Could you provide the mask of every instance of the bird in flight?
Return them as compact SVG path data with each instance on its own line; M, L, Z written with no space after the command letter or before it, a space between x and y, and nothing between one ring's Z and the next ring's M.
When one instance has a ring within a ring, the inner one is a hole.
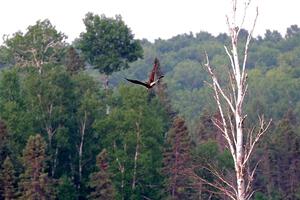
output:
M155 80L155 76L158 69L159 63L158 59L156 58L155 57L153 68L149 76L149 80L147 82L143 82L138 80L129 79L125 78L126 80L135 84L138 84L143 86L147 88L148 89L152 88L153 87L157 84L157 81L158 83L160 79L164 77L163 75L159 77L159 78Z

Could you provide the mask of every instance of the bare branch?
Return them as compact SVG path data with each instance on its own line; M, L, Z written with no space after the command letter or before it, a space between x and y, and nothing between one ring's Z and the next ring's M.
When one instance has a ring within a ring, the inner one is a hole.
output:
M259 116L260 124L260 128L258 132L255 137L253 142L249 144L249 151L245 157L243 164L244 166L248 161L250 156L256 144L264 133L266 133L266 132L270 125L272 121L272 118L267 124L264 120L264 118L263 115L261 119Z
M244 2L244 8L243 17L241 23L239 27L243 27L247 13L248 8L251 2L251 0L248 0L248 2Z
M223 129L226 127L218 125L221 124L216 122L220 122L216 119L212 119L213 124L222 132L224 137L226 138L226 131Z
M190 169L186 171L185 174L203 184L209 185L210 186L220 191L221 191L222 194L224 194L229 197L233 200L235 200L235 196L236 194L225 187L220 183L216 181L212 183L202 178L195 173L193 169ZM213 193L219 194L221 194L215 191L210 191Z
M213 165L208 164L209 167L203 167L209 171L215 176L222 182L226 184L228 186L236 193L237 193L237 191L233 185L227 181L223 175L219 172L218 171L216 168L217 167L211 166Z
M263 116L260 120L259 130L256 133L255 128L251 129L247 136L243 133L245 132L244 122L247 116L243 114L243 105L248 88L247 80L246 65L248 54L249 46L257 20L258 14L258 9L256 9L256 15L253 24L253 26L248 35L246 41L242 54L243 59L241 64L239 58L238 39L246 18L249 5L252 0L245 0L244 9L240 26L236 26L237 0L232 0L232 18L229 18L226 14L226 19L231 39L231 44L230 49L224 46L227 55L230 61L231 67L229 74L229 90L222 88L218 79L209 62L208 54L205 51L206 61L205 66L212 80L212 83L208 85L214 90L214 96L220 116L220 119L215 118L213 121L214 125L220 130L226 141L229 149L234 161L236 184L225 179L225 177L211 166L205 169L210 171L211 174L217 178L216 182L211 183L201 178L199 180L221 191L230 198L243 200L250 199L254 192L252 190L251 186L258 163L251 172L246 170L251 155L257 143L270 126L271 120L267 123L265 122Z
M256 164L252 171L248 176L248 183L245 191L246 193L247 194L245 199L250 199L254 193L256 191L251 191L251 186L253 182L254 176L255 173L261 160L259 160Z
M235 133L235 129L231 119L230 113L228 111L228 119L230 126L230 130L234 144L235 144L235 147L237 145Z
M242 72L242 79L245 79L245 70L246 64L248 57L248 51L250 42L252 38L253 32L255 28L258 16L258 6L256 9L256 14L253 24L252 28L248 35L245 46L244 55L243 63ZM249 0L249 4L250 2L252 0Z
M231 109L231 110L234 114L235 110L235 109L233 105L233 104L229 98L224 92L222 88L220 87L219 82L212 69L210 65L209 60L207 54L206 55L207 63L204 65L206 66L208 71L210 74L213 82L213 86L214 90L216 93L220 93L225 100L228 104ZM220 100L219 101L220 103Z
M235 105L237 101L236 96L236 90L235 85L236 81L234 76L229 70L229 78L232 91L233 101L232 101Z
M225 45L224 47L226 52L230 60L230 61L234 75L234 79L235 77L235 70L236 72L235 68L234 61L232 56L230 52L229 54L229 51L227 47ZM235 81L237 81L236 78Z

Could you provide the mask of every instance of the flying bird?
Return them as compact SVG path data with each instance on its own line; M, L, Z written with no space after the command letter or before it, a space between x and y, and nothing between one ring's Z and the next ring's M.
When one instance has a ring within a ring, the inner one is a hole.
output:
M164 77L163 75L159 77L159 78L155 80L155 76L158 69L159 63L158 59L156 57L154 63L153 68L149 76L149 80L147 82L143 82L138 80L129 79L125 78L126 80L135 84L138 84L143 86L147 88L148 89L152 88L153 87L157 84L157 81L158 83L160 79Z

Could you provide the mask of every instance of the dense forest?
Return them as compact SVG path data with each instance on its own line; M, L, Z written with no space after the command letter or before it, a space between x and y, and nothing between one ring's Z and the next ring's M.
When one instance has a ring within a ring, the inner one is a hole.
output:
M206 52L222 82L228 85L227 73L230 62L223 47L231 42L226 32L215 36L207 32L191 33L179 35L167 40L158 39L153 42L134 39L134 35L119 15L113 18L88 13L83 20L86 28L70 45L66 41L66 35L62 33L47 19L29 26L25 33L17 32L5 38L0 50L0 199L57 199L61 200L76 199L153 199L228 199L213 188L187 175L183 172L193 166L215 165L228 179L233 178L233 162L224 139L212 122L211 117L218 115L211 88L205 83L210 81L209 75L203 66ZM247 64L249 88L246 98L245 110L248 116L245 129L256 125L259 115L264 115L266 119L272 119L272 125L259 143L250 163L259 163L254 178L253 188L255 192L253 199L259 200L300 199L300 93L300 29L296 24L288 27L284 36L277 31L266 30L264 35L253 38L249 48L249 58ZM146 81L156 56L160 60L159 73L165 76L157 86L151 90L126 82L125 77ZM213 182L215 177L207 170L197 170L196 174ZM240 34L240 41L246 40L248 33L245 29Z

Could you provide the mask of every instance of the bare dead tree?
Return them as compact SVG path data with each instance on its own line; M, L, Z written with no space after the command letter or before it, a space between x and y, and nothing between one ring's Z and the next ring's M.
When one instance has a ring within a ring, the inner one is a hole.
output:
M251 0L247 0L244 5L243 15L240 24L237 23L237 4L238 0L232 0L232 14L231 18L226 16L231 40L231 44L230 48L225 46L225 50L229 58L231 66L229 76L230 89L221 86L220 82L209 61L208 55L206 53L206 62L205 66L213 82L209 84L212 88L214 92L214 96L217 106L218 111L220 114L220 119L216 118L212 119L214 124L220 130L226 141L234 162L235 175L234 180L229 180L222 174L217 171L215 167L211 166L207 166L207 170L216 177L215 183L209 182L202 178L196 177L201 181L216 189L231 199L238 200L245 200L250 199L254 192L251 186L257 165L252 169L249 170L249 161L257 143L259 140L267 130L272 120L266 122L263 116L259 118L259 123L258 128L254 128L248 131L244 128L244 122L247 116L243 111L243 105L248 88L247 79L246 66L248 55L249 44L250 44L257 19L258 13L258 8L256 8L256 13L252 27L249 33L244 46L242 50L240 50L238 44L239 34L244 24L248 8Z

